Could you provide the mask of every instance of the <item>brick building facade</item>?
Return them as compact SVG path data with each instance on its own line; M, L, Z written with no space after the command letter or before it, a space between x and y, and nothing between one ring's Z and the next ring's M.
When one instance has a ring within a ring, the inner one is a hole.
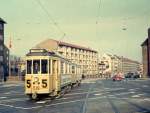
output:
M148 30L148 38L141 44L142 48L142 54L143 68L143 76L141 77L150 77L150 27Z

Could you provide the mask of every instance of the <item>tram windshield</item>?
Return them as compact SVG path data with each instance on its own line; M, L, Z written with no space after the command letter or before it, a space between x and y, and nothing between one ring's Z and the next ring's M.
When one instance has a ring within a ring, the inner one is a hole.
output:
M48 60L44 59L40 60L32 60L34 61L30 60L27 60L27 74L47 74L48 72Z
M27 74L31 74L32 70L32 60L27 60Z
M33 74L39 74L40 72L40 60L33 60Z
M41 64L42 62L41 67L41 73L44 74L48 73L48 61L46 60L41 60Z

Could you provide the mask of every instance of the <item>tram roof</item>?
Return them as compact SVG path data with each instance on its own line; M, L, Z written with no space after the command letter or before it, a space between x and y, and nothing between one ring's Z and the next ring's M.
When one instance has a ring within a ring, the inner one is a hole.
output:
M49 56L60 57L62 57L58 55L54 52L48 52L47 50L43 49L30 49L29 53L26 54L26 56Z
M26 56L50 56L60 58L65 60L71 63L69 60L63 57L52 51L50 52L44 49L30 49L29 53L26 54Z

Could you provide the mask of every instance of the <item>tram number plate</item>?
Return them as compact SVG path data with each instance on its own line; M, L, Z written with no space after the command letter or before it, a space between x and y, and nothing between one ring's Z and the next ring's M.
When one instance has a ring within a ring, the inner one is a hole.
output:
M33 90L39 90L40 89L39 86L33 86Z

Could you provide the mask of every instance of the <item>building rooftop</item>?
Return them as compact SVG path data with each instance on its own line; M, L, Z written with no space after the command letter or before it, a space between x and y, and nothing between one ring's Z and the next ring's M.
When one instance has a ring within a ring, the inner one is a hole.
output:
M75 48L82 49L89 51L96 52L96 53L98 52L90 48L85 47L77 45L64 42L60 41L57 41L60 46L67 46Z
M137 63L138 64L142 64L139 62L134 60L121 56L116 55L106 54L107 55L112 59L116 59L116 58L123 61L128 62Z
M7 23L1 18L0 17L0 22L5 23Z
M38 46L41 45L42 43L42 45L49 42L50 41L54 41L55 42L60 46L66 46L76 48L85 50L97 53L98 52L94 50L89 48L77 45L65 42L52 39L48 39L36 45L36 47L40 47Z
M143 46L148 44L148 38L140 45Z

